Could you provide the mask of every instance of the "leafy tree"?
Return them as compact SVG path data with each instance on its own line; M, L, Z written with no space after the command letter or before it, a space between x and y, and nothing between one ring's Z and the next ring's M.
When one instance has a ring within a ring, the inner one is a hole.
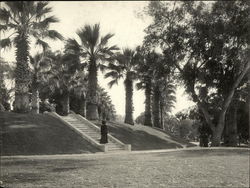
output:
M57 31L53 30L49 30L50 24L58 22L57 18L53 16L48 16L52 12L52 8L48 6L49 2L20 1L16 2L12 2L4 2L3 6L0 10L0 23L1 21L0 30L3 31L8 31L12 32L7 38L1 39L0 44L2 48L12 47L14 45L16 49L16 59L15 82L15 95L14 110L17 112L29 112L29 88L31 81L30 72L28 64L28 60L30 47L30 37L32 37L36 40L36 44L41 45L44 49L49 47L48 45L43 39L49 38L54 40L63 38Z
M248 62L249 50L246 45L249 44L249 2L244 1L240 2L223 2L219 1L211 4L211 8L207 8L203 2L174 2L174 6L169 6L169 3L161 2L151 2L147 13L154 18L154 22L147 29L147 41L155 46L159 44L169 62L171 62L179 71L187 92L197 104L199 109L201 110L208 125L213 130L213 136L212 145L216 146L220 145L221 136L225 125L225 115L233 98L236 89L240 84L250 67L250 63ZM211 112L212 102L214 98L218 98L217 108L218 114ZM234 73L232 79L228 80L228 74L232 68ZM226 84L230 86L226 88L222 86Z
M113 119L115 119L115 109L111 99L107 92L106 92L104 88L98 87L98 111L100 119L108 120Z
M99 119L98 118L97 95L97 89L98 83L97 79L98 69L105 70L105 62L111 62L115 51L119 49L116 45L110 46L108 44L109 40L115 35L109 33L101 37L100 32L100 28L99 23L92 26L86 25L77 31L77 34L80 40L80 44L74 39L68 39L68 49L76 49L76 51L79 51L79 56L85 58L88 64L88 82L87 105L87 112L86 117L91 120Z
M130 49L126 48L123 51L123 53L119 53L116 57L115 59L116 59L115 63L110 63L108 69L110 70L109 72L105 74L105 78L111 78L113 79L109 82L109 86L112 87L113 85L118 83L118 80L125 77L124 81L126 96L125 114L125 118L124 122L129 124L134 125L133 114L133 109L134 111L133 104L133 81L136 77L135 67L136 65L136 52Z
M7 89L4 81L11 78L11 75L13 75L13 71L11 67L9 66L8 62L4 61L1 57L0 60L0 111L10 110L10 105L9 101L11 97L10 95L11 89Z

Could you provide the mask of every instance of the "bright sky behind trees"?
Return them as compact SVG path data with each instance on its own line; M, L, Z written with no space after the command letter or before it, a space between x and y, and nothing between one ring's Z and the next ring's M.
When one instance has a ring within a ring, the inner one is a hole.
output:
M147 5L148 1L112 1L107 2L103 1L90 2L82 1L65 1L59 2L53 1L49 4L54 8L52 14L59 18L60 22L52 25L51 29L54 29L61 33L66 38L77 38L76 31L86 24L91 24L100 23L101 35L109 33L114 33L115 35L111 40L111 44L115 44L121 48L128 47L134 49L137 45L141 45L145 34L143 31L150 23L150 18L146 17L140 18L137 14L142 12L143 8ZM98 81L100 85L106 89L110 95L115 106L118 114L125 115L125 92L123 82L123 80L119 81L119 85L115 85L110 89L107 85L109 79L104 79L102 74L99 73ZM144 91L138 91L135 89L133 100L134 100L134 118L136 118L140 113L144 111ZM183 93L184 91L182 87L177 90L177 99L176 108L172 111L174 113L193 104ZM1 56L8 61L15 61L14 48L9 51L1 51ZM64 43L57 41L48 41L53 51L63 49ZM32 44L31 53L32 55L40 49Z

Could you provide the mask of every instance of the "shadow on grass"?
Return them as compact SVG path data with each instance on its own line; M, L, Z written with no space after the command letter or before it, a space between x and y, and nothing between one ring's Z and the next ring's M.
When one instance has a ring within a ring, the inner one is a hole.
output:
M245 155L249 156L249 152L248 150L230 149L203 149L199 150L188 150L178 151L174 151L170 153L161 153L157 154L158 157L169 156L170 156L174 155L175 157L188 158L199 158L211 156L220 156L237 155Z
M2 181L3 180L5 184L9 184L9 183L11 184L16 182L21 183L31 183L47 180L46 175L39 173L29 173L22 172L18 173L12 173L7 175L3 175L2 177Z

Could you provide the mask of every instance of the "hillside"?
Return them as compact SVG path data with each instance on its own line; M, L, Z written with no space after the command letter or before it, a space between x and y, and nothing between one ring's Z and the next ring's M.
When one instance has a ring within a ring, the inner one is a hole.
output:
M88 153L101 152L94 147L81 137L65 125L64 125L58 120L46 114L20 114L9 112L0 112L0 141L2 142L1 147L1 155L33 155L56 154L65 154ZM121 123L113 122L108 122L109 133L121 141L126 144L131 144L133 151L138 150L145 150L168 149L187 147L194 145L175 139L167 134L149 127L138 125L132 126ZM95 122L100 127L100 122Z
M65 126L58 120L52 117L45 114L20 114L8 112L0 112L0 140L2 141L1 150L1 155L23 155L56 154L83 153L90 153L99 152L99 150L94 147L84 140L78 135L69 128Z
M195 145L178 138L176 138L167 134L162 131L157 130L153 128L141 125L136 125L132 126L124 123L112 122L108 122L107 124L109 131L110 134L117 138L121 141L126 144L131 144L132 148L132 150L145 150L164 149L168 149L181 148L195 146ZM95 125L101 126L100 122L94 121Z

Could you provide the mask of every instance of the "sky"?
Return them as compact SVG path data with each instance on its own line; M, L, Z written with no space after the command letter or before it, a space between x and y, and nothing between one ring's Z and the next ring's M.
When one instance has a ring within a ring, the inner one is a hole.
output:
M144 37L145 36L144 29L150 24L151 20L149 17L138 17L138 13L142 12L143 8L147 5L148 1L70 1L51 1L50 5L53 9L53 14L61 21L51 25L51 29L54 29L58 31L66 38L73 38L78 39L76 33L77 30L87 24L91 24L100 23L100 32L102 36L108 33L115 33L114 37L111 38L110 43L111 45L115 44L122 49L126 47L134 49L136 46L141 45ZM105 88L111 97L112 101L116 108L117 114L124 115L125 113L125 94L123 80L119 81L118 85L114 85L111 89L107 85L109 79L104 79L102 74L99 72L98 80L100 85ZM173 114L193 104L184 93L184 89L178 86L177 93L177 102L173 110ZM144 111L144 99L145 101L144 91L138 91L134 89L133 101L134 105L134 118L136 118L140 113ZM0 55L8 61L15 61L14 49L8 51L2 51ZM63 42L48 41L53 51L63 49ZM31 54L33 54L41 49L32 44Z

